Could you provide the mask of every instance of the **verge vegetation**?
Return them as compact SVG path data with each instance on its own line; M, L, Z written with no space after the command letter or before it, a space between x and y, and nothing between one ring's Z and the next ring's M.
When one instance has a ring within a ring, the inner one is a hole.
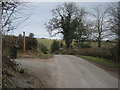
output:
M75 56L83 58L88 60L93 61L106 66L113 68L118 68L118 63L116 63L112 61L107 60L107 59L95 57L89 56L77 55L75 55Z

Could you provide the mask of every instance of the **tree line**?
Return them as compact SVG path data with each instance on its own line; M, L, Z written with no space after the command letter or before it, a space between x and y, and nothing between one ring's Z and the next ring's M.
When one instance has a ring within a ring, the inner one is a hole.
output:
M82 46L84 41L94 39L92 40L97 40L98 46L99 47L101 47L101 42L103 39L112 37L113 40L118 40L118 36L120 36L119 31L120 23L120 13L119 15L120 7L120 2L115 2L117 3L112 3L107 6L106 8L101 5L96 6L93 10L93 12L87 12L84 8L80 8L74 3L65 3L60 5L54 9L52 11L53 18L49 20L49 22L45 24L48 31L51 36L54 36L58 34L62 34L63 36L64 41L65 39L66 48L70 48L71 46L72 41L74 41L78 47L78 49ZM92 18L92 20L88 19L90 20L87 19L88 16Z
M80 8L74 3L65 3L60 5L54 9L52 11L53 18L49 20L49 22L45 24L47 29L47 30L51 36L54 36L61 33L63 36L64 41L65 39L66 48L70 48L71 46L72 41L74 41L76 42L76 46L78 46L78 48L83 45L84 41L89 40L97 40L98 44L98 47L101 47L101 42L103 39L112 37L112 39L117 39L117 41L119 36L120 36L119 28L120 30L120 13L119 15L120 7L120 2L116 2L109 4L106 8L101 5L96 6L93 10L93 12L89 12L84 9L85 8ZM29 16L25 17L24 18L24 13L22 16L21 13L22 13L21 8L25 7L26 6L25 3L21 2L3 2L1 3L2 7L1 12L2 16L1 21L2 19L2 28L1 32L3 35L7 32L17 29L18 27L21 23L22 22L29 18ZM90 17L88 20L87 17ZM90 19L91 17L92 19L92 20Z

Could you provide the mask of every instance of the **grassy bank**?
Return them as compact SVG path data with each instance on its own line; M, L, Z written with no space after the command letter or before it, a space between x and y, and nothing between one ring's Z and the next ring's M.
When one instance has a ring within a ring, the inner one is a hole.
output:
M53 55L49 53L47 54L45 54L41 56L39 56L41 60L42 59L48 59L53 57Z
M112 61L107 60L107 59L95 57L89 56L76 55L75 56L83 58L88 60L93 61L106 66L109 67L114 68L118 68L118 63L116 63Z
M45 54L39 52L38 54L38 52L28 51L24 53L20 51L19 51L17 55L18 58L37 58L44 59L48 59L53 57L53 55L49 53Z

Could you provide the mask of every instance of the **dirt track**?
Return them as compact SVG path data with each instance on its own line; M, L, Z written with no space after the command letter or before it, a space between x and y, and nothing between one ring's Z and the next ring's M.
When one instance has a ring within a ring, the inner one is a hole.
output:
M28 71L37 77L42 81L43 85L43 87L56 88L118 88L118 82L117 78L114 77L102 69L90 63L85 60L74 56L66 55L55 55L54 58L50 59L46 60L48 59L17 59L16 61L20 63L21 63L21 67L27 68Z

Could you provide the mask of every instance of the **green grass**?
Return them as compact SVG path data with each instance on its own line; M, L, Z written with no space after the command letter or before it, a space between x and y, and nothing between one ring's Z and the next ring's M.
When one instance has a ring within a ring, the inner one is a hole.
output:
M24 71L27 72L30 70L26 68L25 67Z
M41 56L39 57L42 59L48 59L53 57L53 55L49 53L48 54L44 54Z
M43 44L44 45L48 48L49 51L51 46L51 45L53 41L52 39L37 39L39 43ZM101 42L101 48L109 48L115 46L115 43L111 42ZM96 42L91 42L91 47L93 48L97 48L98 47L98 43ZM73 47L74 46L74 42L72 42ZM65 41L62 42L65 44ZM59 41L61 41L60 39Z
M52 42L53 44L54 39L36 39L39 41L37 42L46 46L49 51L51 47ZM60 42L63 40L56 40ZM63 42L64 44L64 41Z
M76 56L89 60L96 62L100 64L102 64L109 67L114 68L118 68L118 64L111 61L107 60L103 58L101 58L89 56L76 55Z
M38 43L45 45L48 49L49 51L51 46L51 45L53 41L54 40L48 39L37 39L38 41Z

